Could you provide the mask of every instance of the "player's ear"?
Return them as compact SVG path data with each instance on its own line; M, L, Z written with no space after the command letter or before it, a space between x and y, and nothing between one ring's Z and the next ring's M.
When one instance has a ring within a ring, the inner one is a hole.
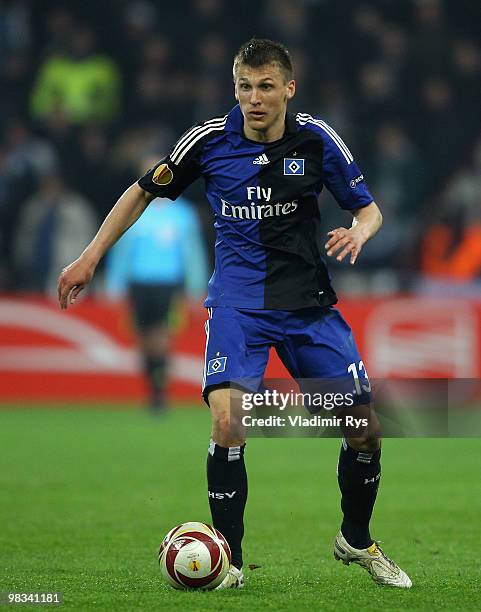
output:
M295 94L296 89L296 85L294 80L292 80L287 83L287 99L289 100L293 98Z
M233 69L233 74L234 92L235 98L238 102L239 101L238 90L237 86L236 71L236 65L234 62Z

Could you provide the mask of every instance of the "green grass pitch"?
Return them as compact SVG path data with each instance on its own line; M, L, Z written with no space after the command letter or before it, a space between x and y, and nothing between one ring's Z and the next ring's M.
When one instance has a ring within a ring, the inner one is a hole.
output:
M346 567L332 558L332 543L341 519L335 470L340 440L288 439L250 439L245 454L250 479L245 538L246 589L218 592L178 592L161 583L156 556L161 537L175 524L189 520L210 521L205 482L205 461L210 428L207 410L179 409L157 420L138 411L88 410L78 407L67 410L37 409L0 411L0 591L62 591L65 609L132 610L232 611L259 610L479 610L481 606L480 518L481 514L480 474L481 439L388 439L383 446L383 476L371 531L385 549L410 575L415 586L408 591L377 587L361 567ZM261 566L249 571L248 564Z

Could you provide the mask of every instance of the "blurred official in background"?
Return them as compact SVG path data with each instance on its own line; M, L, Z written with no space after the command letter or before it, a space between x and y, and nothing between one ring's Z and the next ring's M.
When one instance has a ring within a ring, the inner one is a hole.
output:
M156 198L151 203L137 223L129 229L111 251L107 259L106 274L106 290L109 297L119 299L128 295L133 312L134 323L137 331L144 369L149 385L149 409L154 413L159 413L166 407L165 388L167 368L169 360L169 336L174 320L173 313L183 296L197 301L204 293L208 278L205 249L199 221L194 208L186 198L179 198L174 207L168 199Z

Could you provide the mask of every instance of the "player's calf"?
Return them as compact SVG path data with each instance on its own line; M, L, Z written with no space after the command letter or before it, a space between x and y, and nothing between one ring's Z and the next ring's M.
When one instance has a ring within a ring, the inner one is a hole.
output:
M244 460L244 439L232 432L229 405L229 389L216 389L210 393L208 398L212 416L212 439L209 446L207 465L208 495L213 524L224 536L228 542L231 549L233 566L240 569L243 565L241 544L244 532L243 516L247 497L247 476Z
M381 473L380 459L382 450L369 440L364 440L359 446L364 450L358 450L352 447L344 438L340 452L337 471L339 488L341 492L341 506L343 513L343 519L341 527L342 533L351 546L357 549L367 549L373 542L369 529L369 525L377 494Z

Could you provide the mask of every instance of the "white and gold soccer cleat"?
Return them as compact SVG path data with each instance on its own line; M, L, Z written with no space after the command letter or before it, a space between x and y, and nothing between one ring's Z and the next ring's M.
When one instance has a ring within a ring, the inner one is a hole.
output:
M380 547L374 542L368 549L357 549L350 546L341 532L339 532L334 543L334 556L336 560L341 560L346 566L351 563L355 563L366 569L370 573L372 578L377 584L402 588L410 588L412 584L411 580L405 572L394 562L385 555Z
M227 589L232 588L244 588L244 577L242 569L239 569L232 565L231 565L227 574L224 579L219 586L217 586L215 590Z

